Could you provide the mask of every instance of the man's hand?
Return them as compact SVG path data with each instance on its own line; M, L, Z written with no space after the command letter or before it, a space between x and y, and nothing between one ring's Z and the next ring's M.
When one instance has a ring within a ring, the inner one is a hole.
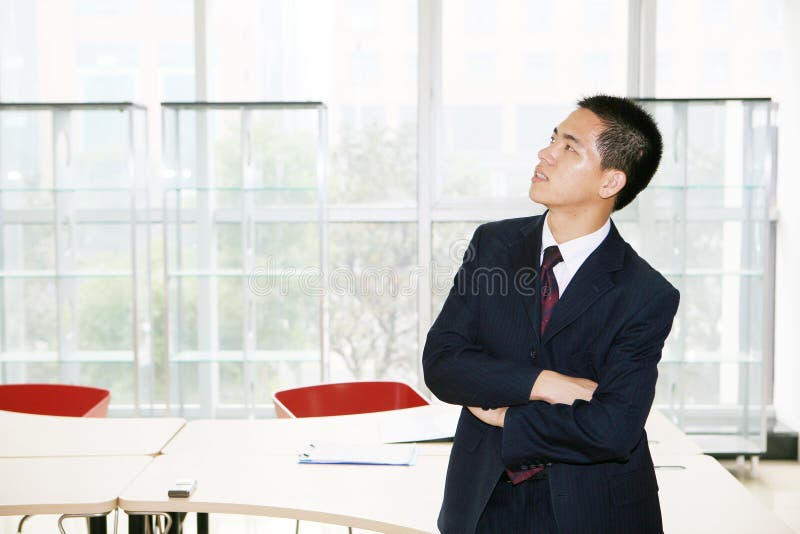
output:
M579 399L590 401L595 390L598 384L592 380L565 375L549 370L543 370L539 375L531 391L530 400L541 400L553 404L565 404L569 405L573 404L575 400Z
M508 409L507 407L485 410L479 407L468 407L468 410L475 416L483 422L490 425L503 428L504 424L505 414Z

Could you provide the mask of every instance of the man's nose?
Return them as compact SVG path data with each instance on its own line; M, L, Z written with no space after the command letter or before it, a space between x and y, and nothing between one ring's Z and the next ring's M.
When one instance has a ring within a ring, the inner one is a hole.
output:
M555 145L550 144L539 150L538 155L539 159L549 165L555 165L555 157L553 149Z

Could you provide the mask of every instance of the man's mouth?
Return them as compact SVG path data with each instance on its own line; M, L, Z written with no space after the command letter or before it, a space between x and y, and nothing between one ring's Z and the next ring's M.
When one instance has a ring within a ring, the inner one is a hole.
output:
M549 179L546 175L539 170L536 170L534 174L532 179L534 183L539 182L548 181Z

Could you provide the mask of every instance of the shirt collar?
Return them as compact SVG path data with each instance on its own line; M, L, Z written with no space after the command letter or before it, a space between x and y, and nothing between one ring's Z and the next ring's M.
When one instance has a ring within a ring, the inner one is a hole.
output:
M611 224L609 219L597 230L591 233L560 244L557 243L549 227L549 211L543 224L542 235L542 246L540 256L540 264L541 264L545 249L549 246L558 246L560 252L562 256L564 264L570 272L576 272L592 252L599 246L609 233Z

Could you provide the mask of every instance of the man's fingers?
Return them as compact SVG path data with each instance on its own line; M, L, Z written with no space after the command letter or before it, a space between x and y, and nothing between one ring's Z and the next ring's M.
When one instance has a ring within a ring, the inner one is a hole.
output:
M494 426L502 427L504 422L504 418L507 407L503 407L492 409L485 409L478 407L467 407L472 414L484 423Z
M531 400L543 400L551 404L572 404L575 400L580 399L590 401L598 385L597 383L589 379L570 376L549 370L543 370L540 374L535 383L531 393Z
M562 374L558 374L554 383L556 390L553 403L572 404L579 399L590 402L597 387L597 383L589 379L574 377Z

